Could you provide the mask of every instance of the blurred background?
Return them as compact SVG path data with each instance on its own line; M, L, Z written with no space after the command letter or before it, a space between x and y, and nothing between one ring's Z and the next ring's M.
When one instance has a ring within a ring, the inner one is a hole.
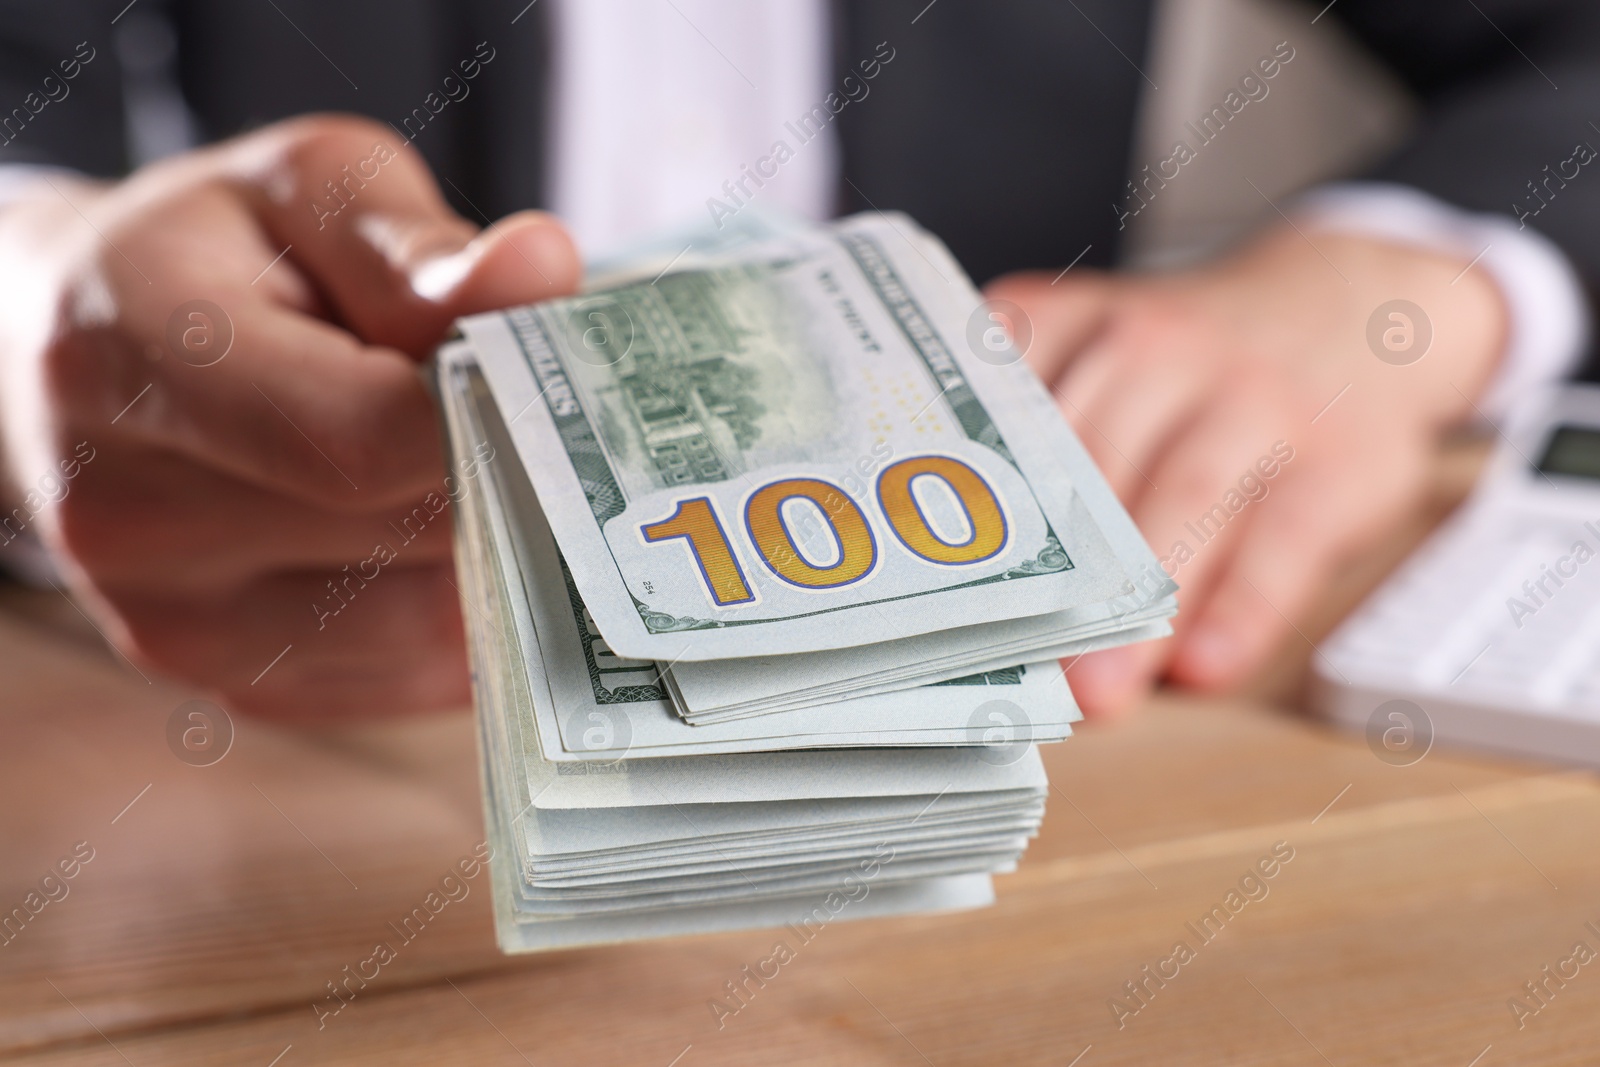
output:
M1405 89L1332 19L1318 19L1319 33L1303 33L1307 12L1315 16L1320 7L1287 0L1163 0L1158 5L1148 73L1158 89L1146 92L1132 169L1169 155L1175 139L1193 139L1183 127L1208 111L1278 42L1292 40L1296 52L1291 76L1271 81L1272 107L1248 107L1226 128L1227 151L1203 152L1129 223L1128 264L1142 268L1189 265L1240 238L1275 213L1249 185L1250 180L1274 201L1322 181L1356 175L1401 142L1416 110Z

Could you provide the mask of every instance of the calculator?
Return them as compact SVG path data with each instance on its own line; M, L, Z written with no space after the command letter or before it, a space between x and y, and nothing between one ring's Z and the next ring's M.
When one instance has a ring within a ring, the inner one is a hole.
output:
M1321 645L1316 661L1318 707L1336 721L1363 729L1376 755L1398 764L1422 758L1432 741L1500 750L1571 763L1600 765L1600 386L1567 385L1524 406L1502 427L1499 445L1474 495Z

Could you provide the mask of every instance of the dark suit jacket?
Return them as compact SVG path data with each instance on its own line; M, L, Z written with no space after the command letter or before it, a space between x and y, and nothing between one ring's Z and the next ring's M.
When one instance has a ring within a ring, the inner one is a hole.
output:
M176 75L207 140L308 111L355 111L392 123L421 148L461 213L480 219L539 204L544 151L546 35L542 6L522 0L142 0L124 15L126 0L0 0L0 120L27 101L84 40L96 53L69 84L69 95L1 130L0 162L52 162L106 176L128 168L123 108L128 69L149 61L149 40L116 40L114 21L163 15L177 33ZM839 209L902 208L943 238L979 282L1008 269L1060 266L1092 243L1085 265L1110 265L1118 248L1117 207L1125 192L1152 7L1141 0L936 0L836 0L834 55L838 81L887 41L895 56L872 83L870 96L838 113L844 172ZM1411 184L1467 208L1508 214L1543 207L1526 220L1563 247L1593 288L1600 279L1600 166L1584 166L1571 178L1575 145L1600 143L1600 4L1587 0L1336 0L1321 21L1341 20L1420 97L1426 116L1415 136L1373 174ZM424 101L444 99L444 79L472 57L481 41L494 51L465 96L433 114ZM1327 31L1307 8L1305 37Z

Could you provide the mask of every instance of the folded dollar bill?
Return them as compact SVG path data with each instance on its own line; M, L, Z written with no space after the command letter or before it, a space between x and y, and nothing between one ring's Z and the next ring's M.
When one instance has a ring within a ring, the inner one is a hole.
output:
M994 333L979 297L943 246L904 217L870 215L812 228L757 216L726 231L667 242L599 272L583 295L466 319L436 358L436 380L455 470L476 472L455 498L457 568L473 666L500 944L509 952L726 928L977 906L990 900L989 875L1013 868L1042 817L1046 785L1035 744L1066 739L1079 716L1060 658L1168 633L1175 589L1038 382Z
M1149 593L1157 599L1173 590L1032 373L1014 359L979 358L965 336L981 301L949 254L907 220L862 215L823 229L796 231L620 287L468 319L461 324L589 612L618 655L673 664L834 650L1099 605L1106 619L1119 616L1140 568L1158 577Z
M592 760L608 752L639 758L656 755L873 744L959 744L968 742L978 693L1017 709L1012 719L1026 718L1033 740L1060 740L1081 716L1055 659L1020 666L1010 659L990 670L942 685L884 688L882 692L832 699L789 714L726 719L709 728L692 727L703 720L675 715L670 696L670 674L655 662L622 659L611 650L586 609L520 463L490 463L478 492L461 501L468 522L461 538L475 547L491 574L482 583L506 615L497 623L520 640L523 662L542 670L553 699L535 705L546 760ZM453 415L470 428L461 438L488 443L498 455L512 455L500 416L475 366L457 349L442 355L447 366L455 365ZM993 724L981 715L981 733Z

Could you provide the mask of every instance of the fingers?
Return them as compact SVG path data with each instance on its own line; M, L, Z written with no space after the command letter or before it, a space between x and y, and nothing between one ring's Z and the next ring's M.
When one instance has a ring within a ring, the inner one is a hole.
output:
M1260 478L1251 473L1262 454L1270 451L1286 410L1271 386L1241 378L1232 388L1215 395L1206 404L1205 413L1171 439L1149 468L1154 485L1140 496L1131 513L1159 559L1178 580L1180 613L1174 624L1180 637L1207 599L1218 572L1242 540L1255 516L1252 497L1260 494ZM1154 685L1176 643L1171 641L1143 643L1089 655L1072 667L1068 679L1087 715L1112 715L1129 709Z
M1351 442L1337 454L1319 454L1310 447L1274 486L1219 573L1210 595L1198 606L1176 645L1170 669L1175 681L1208 689L1238 684L1298 627L1336 567L1414 503L1425 473L1426 444L1420 436L1411 442L1383 435L1365 449Z
M67 441L96 449L52 511L47 532L69 577L109 636L132 656L214 689L245 710L310 717L368 711L389 713L464 701L466 681L457 599L446 557L449 497L433 404L415 365L459 315L553 296L574 286L580 268L570 240L548 217L528 213L479 230L450 212L417 155L386 128L354 120L300 120L143 169L124 182L47 201L31 224L0 227L0 259L30 283L5 293L0 337L28 370L8 393L7 423L40 466L52 465Z
M149 444L170 447L239 479L323 508L358 511L399 504L438 484L440 473L438 434L432 402L409 357L427 351L454 316L548 295L574 282L578 263L562 230L543 216L519 215L480 234L450 213L411 150L352 171L344 200L313 205L304 195L311 173L372 142L388 128L345 119L289 123L213 152L216 162L190 161L136 178L103 227L147 273L108 253L103 257L137 298L123 301L113 325L65 331L61 357L52 361L55 393L78 412L84 433L104 438L109 423ZM92 306L99 281L90 275L68 306ZM209 305L189 327L182 310L200 301ZM232 175L234 194L208 174L221 169ZM237 194L241 190L262 217L252 218ZM324 311L345 322L351 329L315 317ZM185 182L194 187L179 197L170 188ZM365 344L362 335L392 344ZM187 352L191 337L204 343Z
M132 437L147 445L171 449L239 480L324 509L357 512L395 506L438 486L443 476L436 412L414 362L396 350L362 345L345 330L295 312L238 297L243 302L218 305L232 335L231 346L216 362L195 366L174 357L130 366L119 351L85 340L72 375L122 383L116 390L66 388L63 394L85 397L73 414L80 436L107 443Z
M97 587L130 593L139 589L163 596L212 594L234 589L268 572L315 568L336 581L386 550L409 565L448 559L451 500L473 490L470 482L458 479L412 502L370 514L346 515L289 500L162 449L132 445L122 448L99 448L65 488L65 496L42 516L52 544L63 549Z
M1197 330L1187 313L1140 294L1137 288L1088 273L1054 279L1040 273L1005 276L985 289L988 300L1016 303L1025 321L1018 329L1032 333L1026 359L1057 398L1064 414L1116 492L1127 502L1149 482L1146 469L1164 442L1203 399L1213 378L1212 363L1195 352Z
M1214 386L1197 361L1170 358L1168 353L1119 345L1116 335L1098 342L1067 372L1057 398L1080 426L1085 446L1118 496L1130 504L1155 487L1151 472L1169 440L1196 416Z
M326 295L338 321L364 340L421 356L443 335L452 319L465 313L542 299L572 291L579 276L578 256L564 230L551 217L527 211L483 233L449 209L420 155L388 126L352 118L323 116L283 123L267 134L237 142L225 157L225 165L238 177L268 231Z
M1115 316L1064 371L1057 394L1114 491L1127 503L1151 489L1151 469L1170 438L1195 416L1212 391L1230 386L1217 372L1224 361L1208 348L1210 334L1182 302L1133 291L1119 302Z
M1019 307L1025 319L1024 325L1012 327L1014 335L1023 330L1030 335L1023 347L1025 359L1047 386L1053 385L1065 367L1107 320L1111 305L1112 284L1094 272L1083 270L1053 281L1051 275L1042 273L1018 273L1000 278L985 287L984 296L990 302L1007 301ZM1024 339L1014 336L1020 345Z
M459 253L423 262L410 276L414 291L448 311L451 318L527 303L573 292L581 276L581 266L575 247L564 228L550 216L537 211L522 211L492 223Z
M69 266L40 362L44 400L77 436L110 447L128 440L170 448L237 478L322 507L356 510L411 499L437 478L440 454L432 404L411 359L396 349L362 344L348 331L313 316L322 297L315 282L279 254L239 197L208 175L202 161L188 160L143 172L91 210L93 221L72 216L63 227L109 235L86 261Z
M1061 661L1067 680L1085 716L1100 720L1118 718L1132 711L1149 692L1159 668L1168 655L1171 638L1156 642L1144 642L1091 652L1076 658Z
M289 574L264 578L237 593L213 600L161 599L143 595L110 602L123 647L138 661L177 673L219 693L235 709L294 721L313 722L395 715L466 704L470 697L457 594L448 564L386 568L369 581L350 584L338 600L329 593L320 574Z
M1094 402L1110 388L1112 382L1120 377L1120 368L1113 352L1101 348L1095 355L1076 357L1053 387L1052 393L1068 422L1102 473L1112 470L1114 460L1117 467L1126 470L1131 466L1117 456L1111 441L1098 431L1084 409L1092 409Z

